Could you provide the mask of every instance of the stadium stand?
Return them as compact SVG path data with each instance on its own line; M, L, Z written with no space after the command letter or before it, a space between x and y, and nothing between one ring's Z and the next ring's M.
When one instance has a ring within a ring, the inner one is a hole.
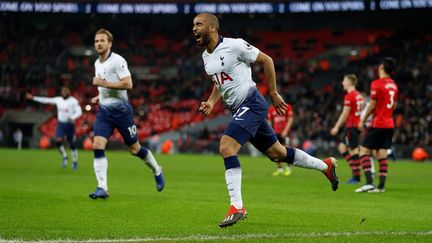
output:
M65 16L62 25L42 17L35 22L28 18L18 18L11 15L0 17L0 116L10 110L41 111L50 112L55 108L25 101L23 95L26 91L45 96L54 96L61 85L69 85L84 108L89 102L90 98L96 94L96 88L90 85L95 57L92 48L94 30L102 26L112 29L116 39L113 50L123 55L128 61L134 80L134 90L129 95L136 114L139 138L143 140L155 134L178 129L187 124L198 123L206 119L196 112L201 99L208 96L211 84L203 72L199 49L195 47L191 32L191 19L184 17L177 21L163 19L173 26L168 27L155 20L144 19L153 27L148 29L141 23L130 22L130 18L122 19L111 18L104 21L92 19L90 25L86 26L87 16L76 21ZM391 30L376 28L332 30L328 29L310 30L272 30L259 23L240 33L232 27L223 32L228 36L241 36L269 54L274 58L280 90L289 102L293 104L296 117L293 133L298 140L313 139L322 147L334 147L335 139L328 134L330 126L334 123L342 103L341 77L346 73L357 73L361 82L359 89L368 94L369 82L375 78L374 67L383 56L392 56L396 58L400 67L395 79L401 90L396 113L397 129L394 139L396 144L432 145L432 77L430 73L432 66L432 34L427 32L404 34L396 29ZM77 121L78 137L90 132L95 115L93 108ZM49 137L53 136L56 118L47 119L39 129L42 134ZM254 75L259 88L265 95L267 90L263 74ZM227 111L219 104L210 119ZM344 46L350 49L350 53L334 54L335 50ZM218 136L206 136L210 140L216 140ZM112 139L121 139L117 132Z

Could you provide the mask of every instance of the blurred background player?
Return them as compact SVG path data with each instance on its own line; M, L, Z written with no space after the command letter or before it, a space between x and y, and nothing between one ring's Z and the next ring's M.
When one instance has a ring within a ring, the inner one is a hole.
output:
M113 36L107 29L100 29L95 33L94 45L99 57L95 62L95 76L92 84L98 86L99 95L91 99L93 104L99 102L99 108L94 126L94 169L98 184L97 190L88 196L93 199L104 198L109 198L107 182L107 171L108 163L104 153L107 142L116 127L119 131L128 147L131 154L140 158L152 169L156 183L157 190L162 191L165 185L161 167L158 164L151 151L141 146L138 141L137 136L137 128L133 120L133 111L128 99L127 90L132 89L133 85L131 76L125 59L119 55L111 51Z
M285 146L289 146L289 138L288 134L292 126L293 122L293 112L291 104L287 104L285 114L279 114L273 106L270 106L268 114L268 119L275 132L277 138L280 143ZM271 175L276 176L282 175L289 176L292 172L289 164L284 165L280 162L276 162L277 166L277 170Z
M78 153L77 148L75 142L76 139L75 134L75 120L82 115L82 110L77 99L70 95L70 88L63 86L60 92L62 96L50 97L46 97L34 96L30 93L26 93L26 98L43 104L52 104L56 105L57 109L57 116L58 124L56 130L56 144L62 156L62 160L61 164L62 168L66 168L68 162L68 158L67 154L65 150L64 144L65 138L69 145L71 150L72 164L72 169L77 169L78 161Z
M397 103L398 93L398 88L391 76L394 72L396 68L395 60L391 58L386 58L379 64L378 71L379 79L372 82L370 88L370 102L367 107L365 115L360 119L359 128L363 129L365 122L372 113L373 115L370 128L368 129L364 140L360 148L360 157L363 169L366 179L366 184L354 191L357 192L385 192L385 184L387 176L388 168L387 150L391 147L394 130L394 120L392 115ZM377 157L379 165L379 183L376 189L373 183L373 179L371 169L371 156L372 150L377 150Z
M347 161L352 171L352 178L347 182L350 184L357 184L360 180L360 162L358 152L359 154L359 143L360 131L358 127L362 110L364 106L364 101L362 96L356 89L356 85L358 81L357 76L353 74L348 74L344 76L342 83L343 88L346 93L344 97L344 105L341 113L335 125L330 131L331 135L336 136L341 126L345 123L345 142L346 146L340 145L339 150Z
M246 211L243 205L241 190L242 169L237 155L242 145L248 141L274 162L286 162L300 167L313 169L323 172L331 183L332 190L336 192L339 182L335 172L336 160L332 157L322 160L311 156L301 150L283 146L278 141L273 130L267 121L268 107L267 102L257 89L251 75L251 63L257 63L262 66L268 84L273 106L279 114L284 114L286 110L286 104L277 90L274 63L270 57L242 39L226 38L219 35L219 22L215 15L207 13L200 13L193 19L193 32L197 45L205 48L202 56L206 73L210 76L214 84L212 91L207 101L202 101L199 110L204 115L209 115L212 111L215 104L222 98L226 107L230 109L233 115L220 141L219 150L224 160L226 170L225 177L230 199L230 207L224 218L218 226L223 227L231 226L246 216Z

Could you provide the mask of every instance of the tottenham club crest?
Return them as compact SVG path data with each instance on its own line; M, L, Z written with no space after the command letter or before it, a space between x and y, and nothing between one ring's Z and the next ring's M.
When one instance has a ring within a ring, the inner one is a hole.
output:
M224 58L223 56L220 56L221 64L221 66L224 66L224 60L223 62Z

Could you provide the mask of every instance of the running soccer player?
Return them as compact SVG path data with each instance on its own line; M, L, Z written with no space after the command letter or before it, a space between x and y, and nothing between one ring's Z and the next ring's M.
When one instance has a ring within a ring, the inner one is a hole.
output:
M346 132L345 135L345 143L348 147L348 151L344 151L343 146L339 146L342 154L346 159L352 171L352 178L347 182L350 184L358 184L360 180L360 162L358 152L359 154L359 144L360 130L357 128L360 121L360 117L364 104L363 96L356 90L357 78L355 74L348 74L344 76L342 83L343 89L347 92L344 98L344 104L343 109L336 123L330 132L332 136L336 136L341 126L345 123Z
M193 32L197 45L205 49L202 55L205 70L214 83L212 92L207 101L202 101L199 110L203 115L209 115L217 101L222 97L223 102L231 111L233 116L220 141L219 150L223 158L226 170L225 177L231 203L228 211L219 226L224 227L230 226L246 217L246 211L243 205L241 190L242 169L236 153L247 140L274 162L285 162L299 167L315 169L323 173L329 179L333 191L337 190L339 182L335 172L336 160L330 157L324 160L317 159L298 149L285 147L278 142L274 132L266 119L268 111L268 106L265 99L259 92L251 76L251 63L257 63L262 66L268 83L273 106L279 114L285 114L287 105L277 91L274 64L271 58L242 39L225 38L219 35L219 22L215 15L207 13L200 13L193 19Z
M75 126L74 122L82 115L82 110L77 99L70 95L70 89L66 86L62 87L60 92L62 96L50 97L33 96L31 93L26 93L26 98L43 104L52 104L56 105L57 109L57 118L58 122L56 130L56 145L59 150L62 157L61 166L63 169L67 167L68 157L64 145L65 140L67 141L71 150L72 164L72 169L76 170L78 165L78 151L76 145Z
M285 146L289 146L289 139L288 134L292 126L293 122L293 112L291 104L287 104L285 114L279 114L273 106L270 106L267 118L274 130L277 138L280 143ZM289 176L292 172L289 163L283 166L281 162L276 162L277 166L277 170L271 175L276 176L282 175Z
M95 76L93 79L93 85L98 86L99 95L91 99L93 104L99 102L99 108L94 126L94 169L98 184L96 191L88 196L93 199L103 198L101 199L109 198L107 182L107 171L108 163L104 152L108 140L116 127L122 136L125 143L129 148L131 154L140 158L150 167L153 172L156 183L156 187L158 191L162 191L165 184L162 169L158 164L151 151L140 145L137 138L137 129L133 121L133 111L128 99L127 90L131 90L133 86L132 79L125 59L119 55L111 51L113 36L107 29L99 29L95 34L94 45L99 57L95 62Z
M366 114L361 118L358 128L363 129L365 122L372 113L373 115L370 128L368 129L364 140L360 148L360 158L366 179L366 184L354 191L357 192L369 192L380 193L385 192L385 185L388 169L387 150L391 147L394 128L394 120L392 116L397 103L398 93L398 88L391 76L396 68L395 60L391 58L386 58L379 64L378 71L379 79L373 81L370 86L370 102L366 109ZM371 156L372 150L377 150L377 157L379 165L379 183L376 189L373 183L373 179L371 169Z

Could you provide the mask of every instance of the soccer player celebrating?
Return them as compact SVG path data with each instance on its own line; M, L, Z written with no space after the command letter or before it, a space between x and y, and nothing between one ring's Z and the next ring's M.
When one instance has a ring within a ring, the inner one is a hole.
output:
M358 125L360 121L360 116L364 105L364 101L362 96L356 89L357 79L356 75L352 74L348 74L344 76L342 83L343 89L347 92L344 98L344 104L342 112L333 128L330 130L331 135L335 136L338 132L343 123L345 123L346 132L345 137L345 142L348 148L348 152L341 149L342 154L346 159L351 168L353 176L348 183L351 184L355 184L359 183L360 179L360 162L358 152L359 154L359 142L360 130L358 129Z
M289 104L287 104L285 114L279 114L273 106L269 107L268 119L274 130L277 138L280 143L287 146L289 145L289 139L288 134L292 126L293 122L293 115L292 106ZM271 175L276 176L282 175L289 176L292 172L289 164L286 164L284 168L281 162L277 162L277 170Z
M274 132L266 119L268 111L268 106L265 99L259 92L251 76L251 63L257 63L262 66L268 83L273 106L279 114L285 114L287 105L277 91L273 60L253 46L241 39L226 38L219 35L219 24L216 16L208 13L200 13L193 19L193 33L198 46L205 48L202 56L206 73L210 76L214 84L212 92L207 101L202 101L199 110L204 115L209 115L217 101L222 97L225 104L232 112L233 116L220 141L219 150L223 158L226 170L225 177L231 204L225 217L219 225L221 227L227 227L246 217L246 211L243 205L241 190L242 171L237 154L243 144L248 141L273 161L278 162L284 162L305 168L315 169L322 172L329 180L334 191L338 189L338 180L335 169L337 161L333 158L321 160L306 154L303 150L285 147L278 142Z
M93 199L103 198L104 199L108 197L107 176L107 169L108 163L104 151L108 140L116 127L119 131L128 147L131 154L140 158L152 169L156 183L156 187L158 191L162 191L165 184L162 170L155 159L151 151L141 146L138 141L137 136L137 129L133 121L133 111L128 99L127 90L132 89L133 85L131 75L128 69L126 60L119 55L111 51L113 36L107 29L99 29L95 35L94 45L99 57L95 62L95 76L92 84L98 86L99 95L91 99L93 104L99 102L99 108L94 126L94 169L98 184L97 190L88 196Z
M61 88L61 96L51 97L53 98L47 97L34 96L31 94L26 92L26 98L43 104L52 104L56 105L57 109L57 116L58 124L56 130L56 144L62 156L62 160L61 164L62 168L66 168L68 161L68 157L64 147L65 138L68 143L71 150L72 160L72 169L77 169L78 163L78 152L75 141L76 140L75 133L75 126L74 121L82 115L82 110L77 99L70 95L70 89L65 86Z
M366 184L363 186L355 190L355 192L376 192L378 193L385 192L385 183L387 175L388 166L387 151L391 146L394 127L394 121L392 115L397 103L398 92L398 88L396 84L390 76L394 73L396 67L394 58L385 58L380 64L378 68L379 79L373 81L370 86L370 102L367 107L365 115L361 119L358 128L363 129L365 122L372 113L373 115L370 128L368 129L364 140L360 148L360 158L366 179ZM373 183L373 179L371 169L371 150L377 150L377 157L379 164L379 184L376 189Z

